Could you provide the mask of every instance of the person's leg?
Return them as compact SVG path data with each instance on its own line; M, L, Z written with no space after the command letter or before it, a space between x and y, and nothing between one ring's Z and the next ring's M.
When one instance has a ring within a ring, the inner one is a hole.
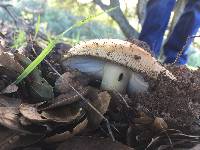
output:
M152 52L155 56L158 56L159 54L163 39L163 36L168 24L171 12L172 11L175 4L176 0L150 0L147 5L147 15L144 22L141 33L140 32L139 40L145 41L150 47Z
M200 0L189 0L189 1L186 6L182 15L176 25L174 29L174 30L170 36L170 37L164 46L164 54L166 57L165 63L173 63L175 60L179 51L182 49L186 42L187 38L188 37L196 34L200 26ZM191 44L192 40L190 40L187 45L188 45L181 56L180 57L177 63L178 64L185 64L187 61L187 55L186 53L190 44Z

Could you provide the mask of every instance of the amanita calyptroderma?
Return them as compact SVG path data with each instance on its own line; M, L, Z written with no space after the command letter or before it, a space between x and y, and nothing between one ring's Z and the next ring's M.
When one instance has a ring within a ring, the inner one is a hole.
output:
M81 71L94 76L102 80L101 87L106 90L114 90L120 92L124 92L127 90L128 93L137 92L145 92L148 88L148 83L144 81L143 76L139 73L144 73L148 75L148 76L152 78L156 78L161 72L165 74L171 79L175 79L175 77L159 63L147 52L140 47L136 45L126 41L115 39L97 39L95 40L91 40L77 45L71 48L64 56L62 63L63 67L68 67L75 68Z

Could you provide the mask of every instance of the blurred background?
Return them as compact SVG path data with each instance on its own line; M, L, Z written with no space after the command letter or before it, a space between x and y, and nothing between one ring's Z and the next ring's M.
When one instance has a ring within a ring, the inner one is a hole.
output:
M13 34L13 38L17 38L18 40L13 47L18 48L21 43L26 42L26 38L27 30L34 30L34 29L40 15L40 32L48 36L52 36L57 35L61 33L72 25L88 16L100 13L104 10L107 10L115 7L119 5L120 7L115 11L108 13L110 14L105 13L86 24L80 27L74 29L66 34L64 40L71 44L75 44L82 40L106 38L128 39L132 37L138 38L137 37L140 32L145 16L145 10L148 0L0 0L0 20L1 32L3 33L12 30L16 32ZM199 38L196 38L191 46L190 46L188 66L196 67L200 66L200 42ZM186 0L178 0L177 5L172 13L170 21L164 39L166 40L168 36L172 30L178 19L184 7Z

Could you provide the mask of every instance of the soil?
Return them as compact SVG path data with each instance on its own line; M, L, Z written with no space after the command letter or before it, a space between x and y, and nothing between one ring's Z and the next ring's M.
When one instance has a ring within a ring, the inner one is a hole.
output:
M195 133L198 128L194 128L192 127L198 125L196 122L198 121L200 113L200 98L199 100L200 92L199 94L200 86L200 70L193 71L189 70L186 66L167 66L168 69L176 76L177 80L175 81L170 80L166 77L161 74L160 75L157 81L150 81L150 88L148 93L135 95L133 99L137 108L142 106L147 109L154 117L162 117L168 124L169 128L173 128L178 129L186 133Z

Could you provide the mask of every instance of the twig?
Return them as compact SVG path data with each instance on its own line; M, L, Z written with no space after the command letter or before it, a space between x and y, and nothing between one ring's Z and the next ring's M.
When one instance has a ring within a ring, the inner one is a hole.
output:
M199 37L200 37L200 35L195 35L187 37L187 39L184 46L182 48L178 53L176 58L174 62L173 61L172 65L175 65L180 57L183 53L183 52L188 45L188 43L191 41L188 41L194 38Z
M150 148L152 144L153 145L156 141L158 141L160 137L155 137L157 138L152 138L151 142L149 143L145 149L146 150L148 150L149 146Z
M119 95L126 106L127 108L131 108L122 95L122 94L115 90L115 92Z
M129 23L127 19L124 15L121 9L120 10L120 5L119 0L110 0L110 5L106 5L100 0L93 0L94 3L100 6L103 11L104 9L104 11L118 6L118 8L108 13L109 16L118 23L118 24L125 36L129 39L136 37L138 37L138 33Z
M166 135L169 141L171 147L173 150L173 145L172 141L167 132L168 131L164 131L164 132Z
M158 136L154 138L152 138L152 139L150 143L149 143L145 149L146 150L148 150L152 145L158 141L160 141L158 140L164 136ZM167 130L165 130L161 132L165 132L163 133L168 137L170 145L170 146L173 150L173 144L171 140L171 139L167 133Z

